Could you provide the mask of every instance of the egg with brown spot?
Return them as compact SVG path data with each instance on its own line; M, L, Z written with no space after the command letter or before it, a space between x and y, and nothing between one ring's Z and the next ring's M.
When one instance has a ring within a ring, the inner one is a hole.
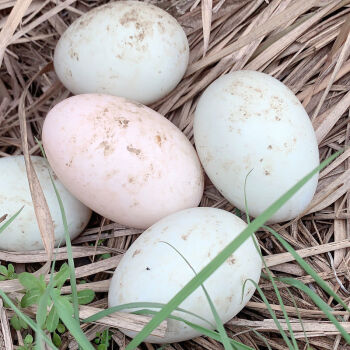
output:
M195 112L194 125L194 138L197 151L208 177L228 201L241 210L245 210L244 184L247 178L246 193L249 213L255 217L259 215L288 190L311 171L319 165L319 156L316 136L306 111L291 90L278 80L264 73L244 70L246 71L237 71L221 76L208 87L200 98ZM283 206L271 217L270 222L282 222L295 218L304 211L311 201L316 190L318 175L316 175L306 184Z
M59 103L48 113L43 126L43 143L49 162L60 180L71 192L86 205L103 216L126 226L138 228L147 228L163 217L179 210L197 206L202 196L204 183L203 172L195 150L184 134L171 122L146 106L115 96L95 94L84 94L71 97ZM65 131L60 130L64 124ZM160 146L156 141L161 141Z
M187 68L189 56L189 47L186 34L175 18L160 8L145 2L131 1L117 1L93 9L83 15L70 25L58 42L54 54L54 65L56 73L63 84L74 94L91 93L105 93L125 97L148 104L157 101L173 90L182 78Z
M23 156L13 156L0 159L0 217L7 213L7 218L2 224L6 223L23 205L23 209L15 219L0 235L0 249L8 251L27 251L44 249L39 228L37 222L27 176L25 164ZM61 198L65 211L67 219L69 233L72 240L81 233L89 221L91 214L91 210L85 206L72 196L53 173L45 159L37 156L31 156L32 164L37 176L44 194L53 222L56 247L65 245L65 231L59 205L54 188L51 182L50 173Z
M110 286L108 298L109 307L136 302L143 302L166 303L190 281L195 275L193 271L183 258L184 256L195 271L199 272L220 252L247 227L246 223L236 216L224 210L213 208L200 207L180 211L164 218L156 223L139 237L135 241L124 255L114 273ZM254 284L248 281L243 292L243 285L247 278L259 283L262 264L260 256L254 244L253 238L249 237L204 283L223 324L233 318L247 303L252 296L255 290ZM189 314L175 311L172 314L204 327L210 327L204 319L215 326L215 321L210 306L202 288L198 288L178 306L203 318L201 319ZM167 343L184 341L198 336L201 334L183 323L172 319L168 319L168 326L164 338L150 336L145 341L153 343ZM135 336L135 332L125 331L127 335L131 337ZM129 309L125 312L135 311Z

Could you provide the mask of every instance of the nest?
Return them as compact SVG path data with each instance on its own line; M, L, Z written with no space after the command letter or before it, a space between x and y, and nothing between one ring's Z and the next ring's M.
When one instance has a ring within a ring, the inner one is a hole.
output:
M191 51L188 71L178 86L167 97L151 106L178 126L193 143L193 114L200 94L213 81L224 73L242 69L262 71L279 79L295 93L309 114L316 133L321 161L349 144L350 68L350 0L254 0L250 1L230 0L148 0L174 15L187 33ZM82 14L108 1L89 0L45 0L1 0L0 8L0 157L20 154L41 155L36 139L40 140L44 118L51 108L70 94L59 81L53 69L52 58L57 40L69 25ZM345 302L349 304L349 228L350 220L348 191L350 186L349 148L321 172L316 194L305 217L273 227L318 273ZM123 227L95 214L85 231L73 243L77 279L87 283L78 285L78 289L92 289L97 293L94 302L80 310L85 317L98 308L106 307L109 280L122 255L142 231ZM283 284L278 283L282 299L292 320L291 325L301 350L307 345L306 338L313 349L345 349L346 344L335 327L305 293L294 288L290 289L297 307ZM251 329L256 329L263 334L272 349L288 349L260 296L256 293L244 309L225 326L230 337L256 349L264 349L267 344ZM307 284L334 310L334 314L342 318L342 326L350 332L347 312L324 292L268 231L258 231L257 236L268 266L275 276L291 276ZM0 261L14 263L17 272L48 272L47 255L46 251L15 253L0 251ZM85 324L81 327L90 340L99 331L112 326L114 346L122 348L129 342L118 329L121 323L117 316L97 324ZM233 208L207 180L201 206L210 206L234 212ZM190 341L168 345L165 349L222 349L222 345L211 338L200 337ZM0 306L2 339L21 346L23 333L11 331L6 321L12 312ZM279 319L283 318L282 310L270 282L262 278L260 285L270 305ZM0 289L15 296L21 287L17 280L0 281ZM63 337L62 348L78 349L76 342L67 332ZM67 259L67 248L59 248L56 258L58 262ZM142 344L140 348L155 349L151 344ZM70 293L70 287L63 287L63 293ZM107 259L101 259L101 254L111 254ZM302 318L304 329L300 325L298 315ZM130 316L130 325L137 321ZM285 321L280 324L287 330Z

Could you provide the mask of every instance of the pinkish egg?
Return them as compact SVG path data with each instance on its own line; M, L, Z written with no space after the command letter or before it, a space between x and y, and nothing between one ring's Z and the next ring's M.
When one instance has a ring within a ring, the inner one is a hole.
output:
M182 209L194 207L199 204L203 191L204 182L202 169L194 148L182 132L166 118L146 106L119 97L96 94L85 94L68 98L56 105L48 114L43 127L43 142L49 163L61 181L79 200L102 216L127 226L139 228L146 228L165 216Z

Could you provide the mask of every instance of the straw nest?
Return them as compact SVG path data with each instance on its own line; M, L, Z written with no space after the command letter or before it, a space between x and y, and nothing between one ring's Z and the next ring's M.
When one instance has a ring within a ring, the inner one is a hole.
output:
M165 9L175 16L186 31L191 49L190 62L186 76L171 94L151 107L173 121L193 142L192 122L194 110L201 92L216 78L229 71L244 69L263 71L281 80L297 95L309 114L317 135L321 160L349 144L350 68L350 0L213 0L153 0L152 2ZM19 154L32 155L41 153L34 137L40 138L43 122L49 109L70 94L60 83L53 70L52 59L56 42L68 26L84 12L108 1L88 0L0 0L0 157ZM299 220L273 226L344 300L349 304L349 228L350 220L348 191L350 186L349 149L321 172L317 193L306 215ZM122 255L142 231L123 227L95 215L84 233L73 242L77 277L86 280L86 284L78 285L79 289L89 288L97 292L97 299L88 307L81 307L81 313L86 316L92 313L90 307L105 308L109 280ZM303 320L305 332L312 349L345 349L346 345L333 325L306 295L292 288L298 311L286 289L280 284L280 293L290 317L300 350L306 347L305 336L298 320L298 312ZM264 349L264 342L251 329L256 328L266 337L272 349L287 349L266 307L257 293L243 311L226 325L228 335L256 349ZM343 316L343 325L350 333L350 325L345 311L323 292L269 233L260 230L258 236L267 264L276 276L291 276L307 284L327 303L333 307L336 315ZM0 251L0 260L14 263L17 271L48 272L46 251L20 254ZM212 206L230 211L235 210L207 180L202 206ZM211 339L201 337L185 343L169 345L166 349L221 349L222 345ZM134 318L121 319L116 316L96 325L83 325L82 329L91 340L96 332L109 326L118 326L125 322L138 324ZM9 330L6 320L12 313L0 307L2 337L17 345L22 343L22 335ZM282 318L281 308L270 283L262 279L260 285L278 318ZM17 280L0 282L0 289L14 295L21 289ZM128 342L117 329L113 328L113 340L122 348ZM67 333L62 348L77 348L75 341ZM67 259L66 248L60 248L56 258L60 260ZM97 257L104 253L110 253L112 257L102 260ZM154 349L152 345L146 344L141 348ZM44 233L47 248L51 244ZM97 244L98 239L104 239L102 246ZM64 286L63 291L69 293L69 288ZM40 205L39 194L35 204ZM29 180L35 181L30 173Z

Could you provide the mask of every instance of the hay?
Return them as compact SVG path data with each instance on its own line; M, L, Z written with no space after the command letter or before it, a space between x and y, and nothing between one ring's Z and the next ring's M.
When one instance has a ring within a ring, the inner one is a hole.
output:
M193 141L193 113L200 94L217 77L232 70L245 69L264 71L281 80L298 96L312 119L319 144L321 160L349 144L350 68L350 0L274 0L270 1L210 0L149 0L173 14L185 29L191 48L191 56L187 74L174 91L151 107L163 114L173 122ZM60 0L0 0L0 157L21 154L33 155L41 153L34 137L40 138L44 118L50 108L69 95L58 80L53 70L52 58L56 42L68 25L84 12L108 1ZM350 218L348 192L350 186L349 149L321 173L316 196L302 219L274 227L306 260L345 301L349 303L349 246ZM97 292L98 298L91 306L102 308L106 306L106 293L111 273L118 264L122 255L141 232L112 223L95 215L84 233L73 243L77 277L86 279L89 283L78 285L79 289L90 288ZM244 310L226 326L229 336L257 349L262 349L266 345L247 327L259 329L267 339L272 349L287 349L261 299L256 293ZM293 260L268 232L260 231L258 237L268 264L276 276L292 276L310 285L323 300L333 307L336 315L344 316L343 326L350 331L350 323L345 312L334 303ZM292 289L311 346L315 349L340 349L345 346L337 331L306 295L299 291ZM0 252L0 260L16 262L16 270L48 272L47 256L45 252L14 253ZM207 180L201 206L212 206L230 211L235 210ZM171 345L166 349L222 349L221 345L213 340L202 337L192 341ZM23 340L19 332L10 334L6 320L10 313L0 305L2 328L1 342L20 344ZM270 304L281 319L282 313L271 284L262 279L260 284ZM295 320L298 316L289 294L282 288L280 292L289 314ZM0 289L13 293L21 289L18 280L0 282ZM83 329L91 340L102 329L101 325L85 325ZM305 346L304 334L297 321L292 323L301 349ZM127 341L117 330L112 339L122 348ZM46 209L39 215L45 228L50 232ZM67 335L63 347L77 348L75 342ZM109 259L96 261L95 254L112 253ZM37 202L41 197L33 177L31 181ZM60 248L57 259L66 259L66 248ZM98 239L106 239L104 246L93 247ZM48 233L46 245L48 253L52 241ZM64 287L65 294L70 291L68 287ZM155 348L147 343L147 349Z

